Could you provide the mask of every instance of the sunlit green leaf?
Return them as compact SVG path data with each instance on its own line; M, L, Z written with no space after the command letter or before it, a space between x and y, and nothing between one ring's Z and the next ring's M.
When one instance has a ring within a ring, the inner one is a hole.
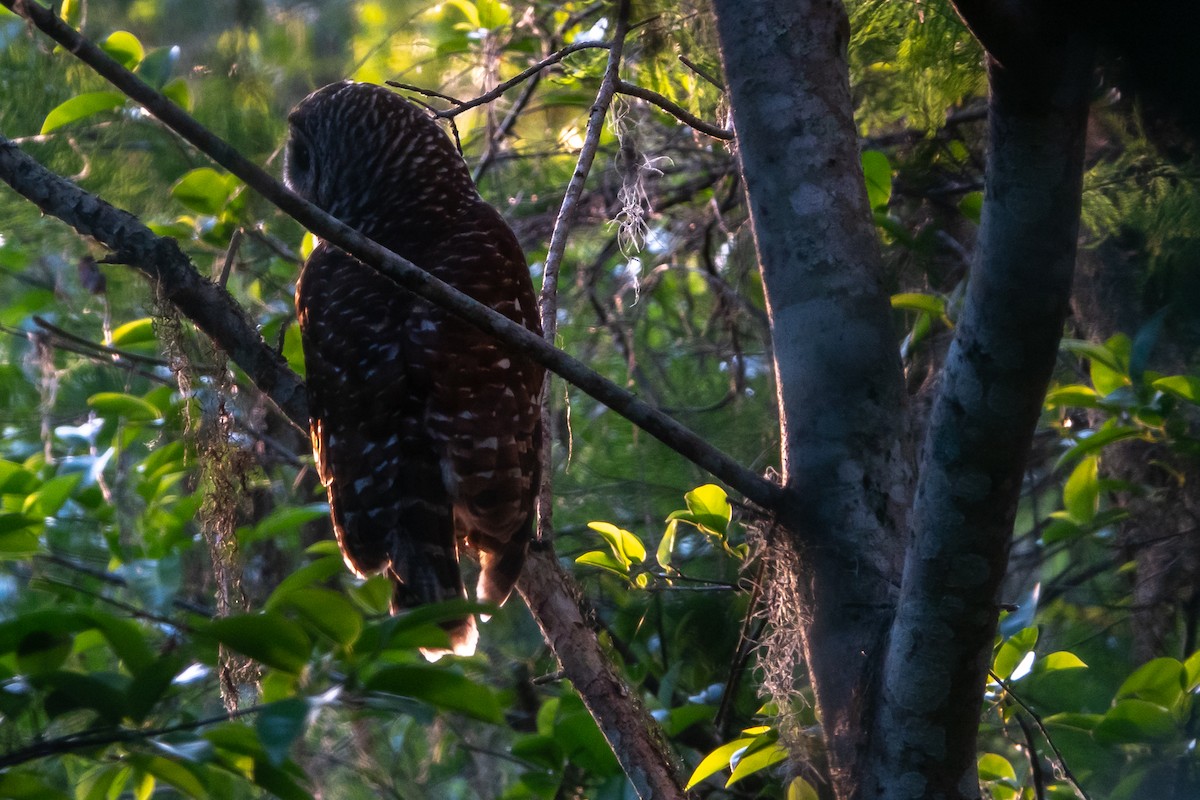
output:
M718 747L706 755L697 766L688 780L685 790L690 790L705 779L729 767L731 758L746 747L753 741L755 737L741 737Z
M613 552L614 557L627 568L633 564L645 562L646 550L640 539L632 533L609 523L592 521L588 523L588 527L601 535L609 545Z
M675 511L668 516L668 520L681 520L695 525L710 534L723 539L727 534L728 527L732 514L732 510L725 492L722 488L713 484L706 484L685 494L688 511Z
M1094 408L1099 405L1100 397L1095 390L1090 387L1076 384L1078 385L1059 386L1046 394L1045 403L1047 407L1073 407Z
M876 150L864 150L861 155L861 160L870 207L874 210L885 209L890 201L892 190L892 166L888 158L883 152Z
M1011 780L1016 780L1016 773L1010 762L1001 755L993 753L986 753L978 759L979 778L984 781Z
M1038 629L1034 625L1023 629L1007 639L1001 644L993 662L992 670L1002 679L1008 679L1027 654L1033 650L1038 640Z
M146 317L122 324L112 331L111 342L114 347L125 348L135 345L147 343L154 343L156 339L154 329L153 318Z
M1193 404L1200 405L1200 377L1189 375L1176 375L1161 378L1156 380L1151 384L1154 389L1165 392Z
M926 312L940 318L945 315L945 300L937 295L917 293L901 293L890 296L892 308Z
M575 558L576 563L588 566L598 567L622 576L628 576L629 567L614 557L610 552L602 551L589 551Z
M238 184L236 176L222 174L209 167L201 167L190 171L179 180L171 189L171 195L188 208L199 213L213 215L218 213L225 207Z
M1087 664L1074 653L1067 651L1056 651L1039 658L1036 668L1039 673L1051 672L1059 670L1087 668Z
M768 768L785 760L788 756L787 749L778 743L778 733L771 728L758 735L744 750L735 753L730 757L731 774L726 784L727 788L750 775Z
M1090 456L1081 461L1072 472L1065 485L1063 493L1064 507L1075 522L1086 523L1092 520L1098 508L1099 494L1098 469L1098 457Z
M656 551L656 561L664 571L671 573L675 571L671 564L671 561L675 544L678 522L677 520L671 520L668 523Z
M982 213L984 198L983 193L979 191L965 193L958 204L959 211L969 220L977 225L981 222Z
M1060 456L1055 465L1056 470L1086 455L1100 451L1105 447L1115 442L1145 436L1144 432L1134 427L1116 424L1114 420L1086 436L1081 437L1077 443L1071 447Z
M62 103L50 111L42 125L40 133L44 135L64 126L96 114L123 106L126 98L122 93L102 91L80 94Z
M100 45L102 50L128 70L134 70L145 56L144 48L136 36L124 30L112 33Z
M197 800L205 800L209 795L202 782L188 767L185 763L143 753L133 753L127 756L128 761L139 769L153 776L157 779L176 788L183 796Z

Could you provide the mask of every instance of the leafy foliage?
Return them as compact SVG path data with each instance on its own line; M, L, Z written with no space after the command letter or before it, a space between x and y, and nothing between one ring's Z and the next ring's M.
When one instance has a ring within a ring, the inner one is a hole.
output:
M246 797L625 798L631 791L601 733L518 604L493 610L477 658L426 665L417 649L446 644L438 621L481 609L452 603L390 618L385 581L349 577L328 537L325 504L300 435L185 327L176 331L154 292L92 245L6 192L0 195L0 362L0 798ZM1157 372L1156 347L1193 341L1197 199L1191 166L1164 163L1116 110L1103 118L1114 144L1092 162L1084 213L1098 249L1109 230L1130 250L1147 307L1165 313L1104 341L1067 339L1023 498L1006 614L985 702L980 778L992 798L1068 797L1074 779L1097 798L1144 797L1196 774L1194 697L1200 684L1194 596L1155 659L1131 658L1134 557L1117 544L1165 486L1110 471L1123 447L1146 445L1181 486L1198 452L1194 431L1200 378L1184 364ZM556 386L556 543L583 581L603 642L686 763L699 796L816 798L814 786L785 765L786 720L815 726L811 707L778 716L755 696L753 650L758 627L751 571L754 518L702 473L588 398ZM628 98L610 123L561 275L559 344L679 417L741 462L768 470L779 451L765 311L732 154L659 109ZM604 41L613 27L604 4L464 0L220 6L148 0L68 3L60 14L250 157L275 166L289 106L314 87L342 77L400 81L468 100L565 45ZM966 286L966 261L982 204L981 54L946 3L855 1L851 55L867 192L891 271L901 352L915 393L932 376ZM43 163L145 220L223 282L295 369L303 370L291 296L298 263L313 239L186 147L98 78L27 35L16 17L0 14L0 128ZM456 116L457 136L486 196L509 216L537 274L607 54L584 48L490 104ZM717 123L724 102L708 7L640 2L623 77ZM247 458L232 508L245 605L218 616L212 560L203 545L204 437L220 419L233 420L223 443ZM614 221L634 215L644 228L624 239ZM231 653L254 666L231 671Z

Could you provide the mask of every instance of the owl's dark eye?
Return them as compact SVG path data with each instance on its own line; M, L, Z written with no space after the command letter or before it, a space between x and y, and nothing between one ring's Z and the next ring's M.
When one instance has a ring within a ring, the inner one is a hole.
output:
M314 162L309 145L302 134L293 128L286 148L284 169L285 175L285 180L292 189L303 195L310 193L316 181L313 174Z

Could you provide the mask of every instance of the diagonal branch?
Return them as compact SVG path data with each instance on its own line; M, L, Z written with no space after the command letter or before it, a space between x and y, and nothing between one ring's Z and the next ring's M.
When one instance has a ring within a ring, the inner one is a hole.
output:
M122 262L138 270L206 334L217 342L289 419L302 429L307 429L308 413L303 383L280 355L273 351L229 294L199 274L174 240L157 236L132 214L112 206L47 169L0 134L0 178L46 213L61 219L80 233L102 242Z
M520 325L454 289L292 193L262 169L126 69L44 7L30 0L0 0L0 4L25 18L166 125L309 230L375 268L407 290L447 310L507 345L511 350L540 363L761 506L770 507L777 503L782 493L776 485L743 466L670 417L642 401Z

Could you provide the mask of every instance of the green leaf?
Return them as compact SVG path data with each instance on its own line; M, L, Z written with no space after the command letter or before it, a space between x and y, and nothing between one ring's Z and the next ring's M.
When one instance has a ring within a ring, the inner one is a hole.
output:
M984 781L1016 780L1016 773L1010 762L1001 755L993 753L986 753L978 759L979 778Z
M272 610L291 593L315 583L327 580L342 571L344 567L342 559L338 556L331 555L316 560L301 567L279 583L265 603L266 610Z
M733 754L730 760L732 770L731 775L726 784L726 788L752 774L766 769L785 760L788 756L787 749L778 743L778 732L769 729L755 738L743 751Z
M1111 420L1098 430L1085 437L1081 437L1079 441L1060 456L1055 465L1056 470L1087 454L1095 452L1115 442L1131 438L1141 437L1145 435L1141 430L1132 427L1120 425Z
M43 782L40 778L28 772L22 771L11 771L0 774L0 798L10 798L14 800L72 800L69 796Z
M171 195L188 208L202 214L215 215L221 212L225 207L238 184L236 176L222 174L211 168L201 167L186 173L171 189Z
M603 551L590 551L579 556L575 560L577 564L597 567L607 570L623 577L627 577L629 573L629 567L614 557L611 553Z
M128 70L133 70L140 64L145 55L144 48L135 35L126 31L116 31L100 44L102 50Z
M37 476L32 472L13 462L0 460L0 494L26 494L34 490L38 484Z
M476 683L460 674L433 666L415 665L403 665L381 669L366 682L367 690L403 696L423 701L437 708L453 711L487 722L498 724L503 723L503 714L499 700L490 688Z
M86 118L95 114L121 107L125 102L125 96L117 92L93 92L78 95L62 103L50 111L43 123L40 133L44 135L66 125Z
M161 93L174 104L186 111L191 112L194 105L193 97L189 86L185 80L181 78L176 78L166 83L162 88Z
M742 750L754 741L754 737L741 737L718 747L704 757L693 772L684 790L689 791L702 781L728 767L734 754Z
M342 594L328 589L312 587L295 590L285 595L277 607L294 609L308 626L342 646L349 646L357 640L363 629L363 617Z
M945 317L945 299L936 295L919 293L899 293L891 296L890 300L892 308L929 313L936 317Z
M1151 385L1154 389L1167 393L1193 404L1200 405L1200 377L1189 375L1177 375L1160 378L1154 381Z
M892 192L892 167L886 155L878 150L865 150L861 156L861 160L869 203L872 210L881 210L887 208Z
M597 532L604 538L611 548L616 559L622 563L626 569L633 564L645 562L646 550L640 539L632 533L609 523L592 521L588 523L588 527Z
M126 756L127 760L137 768L161 781L174 787L185 797L202 800L208 797L207 791L195 773L182 763L159 756L148 755L143 753L132 753Z
M1045 405L1052 408L1068 407L1095 408L1099 406L1100 397L1096 391L1090 387L1079 384L1070 385L1057 387L1046 394Z
M112 392L100 392L88 398L88 405L102 415L120 417L132 421L148 421L162 419L162 414L154 405L141 398L127 394Z
M38 518L47 518L52 517L60 511L67 501L71 493L80 482L83 477L83 473L74 473L54 477L45 481L39 489L26 497L23 506L23 513L29 517Z
M137 673L153 664L157 658L146 640L143 629L129 620L117 617L95 609L91 609L81 612L105 638L115 653L132 673Z
M34 676L53 672L61 667L71 653L74 637L66 632L43 630L33 630L22 638L18 644L16 651L17 668L22 674Z
M1089 732L1095 728L1103 718L1104 715L1067 712L1047 716L1043 721L1049 726L1068 728Z
M656 560L662 569L669 573L676 572L671 564L671 560L675 544L678 524L678 520L671 520L667 526L656 551Z
M1075 467L1067 481L1063 491L1064 506L1071 519L1081 524L1086 524L1092 520L1098 508L1099 496L1098 465L1098 457L1093 455L1086 458Z
M1002 679L1008 679L1027 654L1033 650L1037 643L1039 632L1037 626L1032 626L1020 630L1002 643L994 659L992 670Z
M157 89L162 90L170 78L179 60L180 50L178 46L156 48L143 58L136 71L139 77L147 83Z
M1123 373L1124 369L1117 354L1112 351L1107 346L1076 339L1065 338L1060 341L1060 349L1081 357L1087 358L1092 363L1099 362L1114 372Z
M116 328L111 335L111 342L114 347L127 348L133 345L156 342L152 318L147 317L125 323Z
M67 25L72 28L78 29L82 18L82 12L83 0L64 0L60 12L60 16Z
M290 673L297 673L304 668L311 653L312 645L306 633L298 624L275 612L268 611L263 613L232 616L215 620L204 629L205 633L234 650L266 665Z
M36 531L23 529L0 531L0 560L19 560L27 558L41 551L40 537ZM19 514L0 515L0 525L5 525L19 523L21 528L28 528L41 523Z
M1179 736L1181 732L1170 710L1149 701L1137 699L1119 700L1106 714L1093 731L1094 739L1103 744L1126 744L1164 742L1169 741Z
M259 712L255 724L255 728L270 763L279 767L287 759L292 745L305 731L310 704L303 698L296 697L269 704Z
M55 716L85 710L94 710L105 724L115 724L128 714L126 703L128 680L112 673L85 674L69 671L59 671L39 676L38 682L42 688L49 690L45 703L48 714Z
M1039 674L1061 670L1088 668L1087 664L1074 653L1067 651L1056 651L1038 659L1035 669Z
M300 527L312 521L326 517L329 513L328 505L322 502L299 506L283 506L270 513L251 529L239 533L239 540L244 545L270 538L288 535L295 535Z
M1197 650L1185 660L1184 664L1186 673L1186 689L1190 692L1194 690L1200 683L1200 650Z
M1115 696L1119 700L1124 698L1135 697L1146 700L1166 708L1172 708L1179 702L1185 691L1187 682L1187 674L1183 663L1175 659L1163 657L1151 660L1137 669L1122 683Z
M984 197L982 192L974 191L964 195L958 204L959 211L969 220L979 226L981 220Z
M715 705L691 703L670 710L665 714L656 711L654 715L659 720L667 736L673 737L695 724L712 720L715 715L717 709Z
M732 514L732 508L728 502L727 495L723 489L713 484L706 484L685 494L688 511L675 511L668 516L668 520L678 519L695 525L703 531L724 540Z
M183 659L176 653L166 653L156 658L154 662L139 671L134 675L127 694L127 714L134 722L142 722L169 690L173 680L179 673L183 665Z

